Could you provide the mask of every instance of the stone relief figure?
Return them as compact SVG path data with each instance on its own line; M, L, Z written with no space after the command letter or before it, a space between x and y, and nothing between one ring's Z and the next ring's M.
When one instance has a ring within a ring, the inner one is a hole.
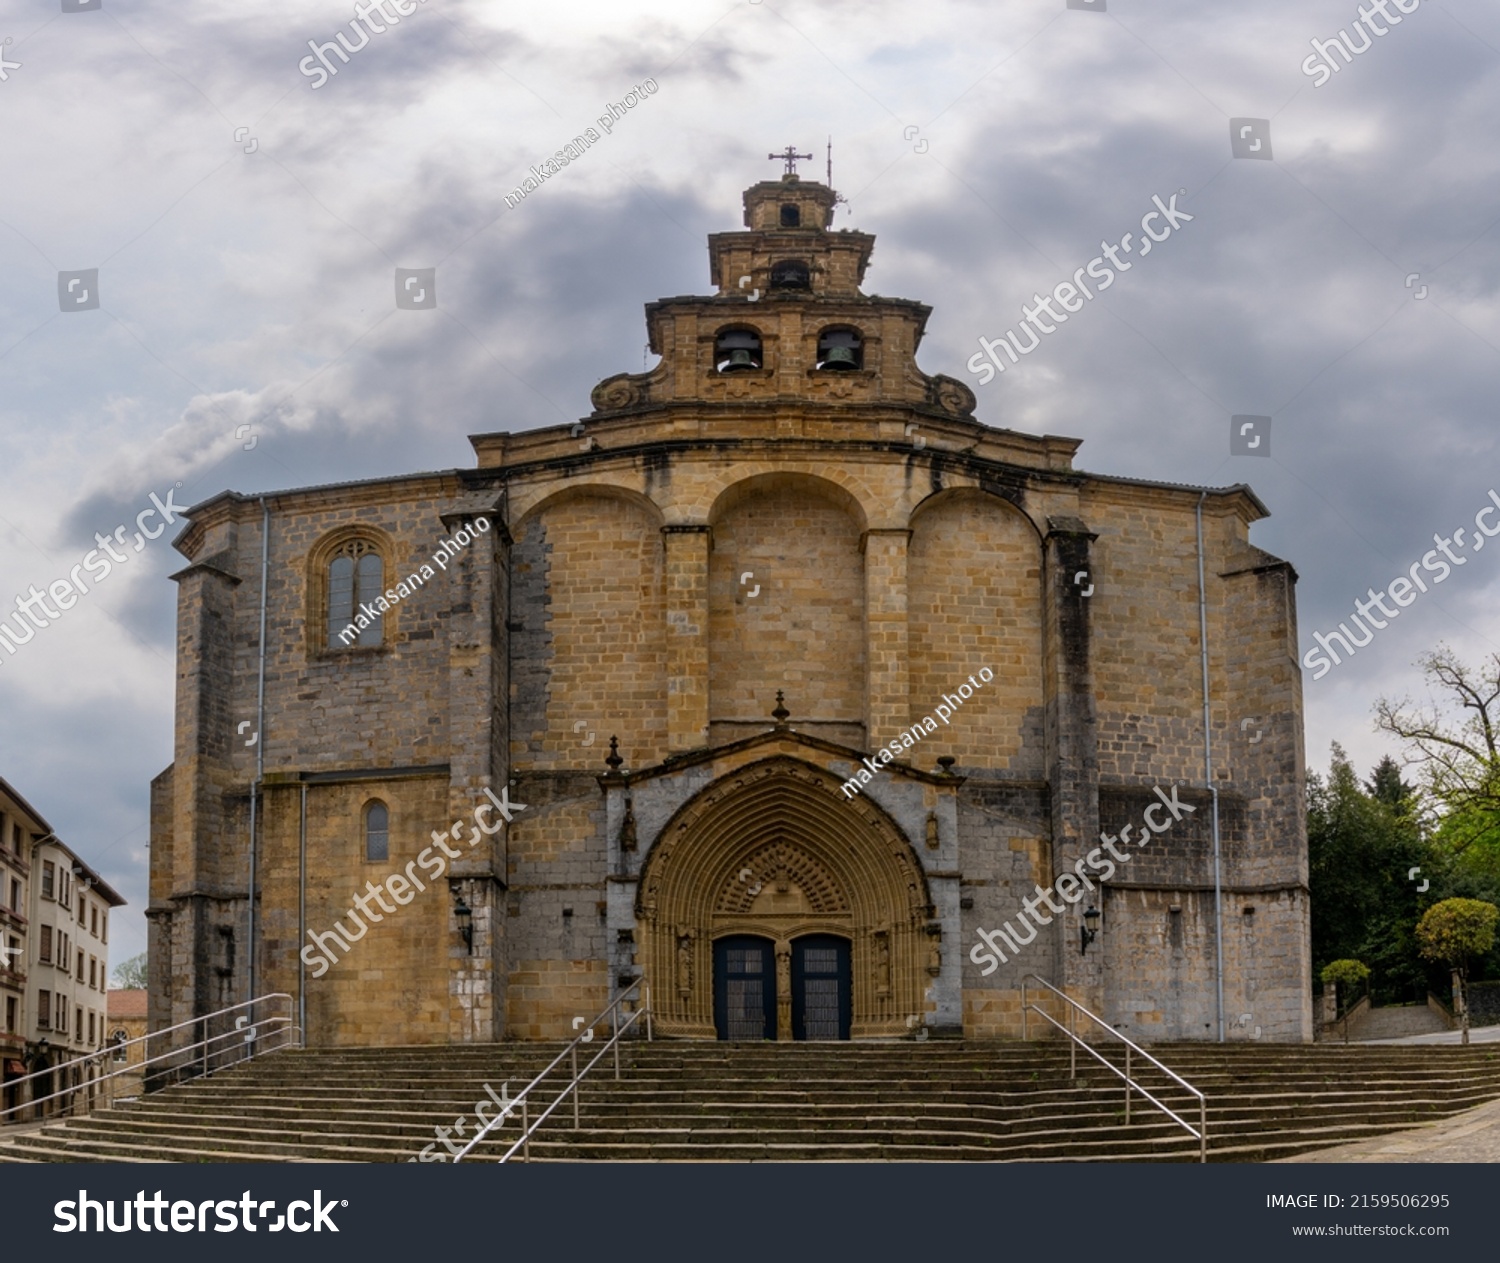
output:
M889 995L891 987L891 967L889 934L887 930L876 931L874 936L877 994L883 997Z
M789 998L791 994L791 949L788 943L779 943L776 949L776 958L778 997Z
M930 813L926 822L926 845L931 849L939 849L940 843L938 821L935 813Z
M679 926L676 930L676 978L679 995L685 1000L691 995L693 988L693 976L692 943L695 933L691 928Z
M622 852L634 852L637 848L637 829L631 800L627 799L624 816L621 827L619 839L619 847Z

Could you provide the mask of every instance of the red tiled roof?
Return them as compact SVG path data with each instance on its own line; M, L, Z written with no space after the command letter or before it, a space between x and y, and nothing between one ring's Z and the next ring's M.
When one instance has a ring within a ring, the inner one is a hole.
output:
M147 1003L148 992L144 989L116 989L107 992L107 1014L110 1019L146 1018L148 1014Z

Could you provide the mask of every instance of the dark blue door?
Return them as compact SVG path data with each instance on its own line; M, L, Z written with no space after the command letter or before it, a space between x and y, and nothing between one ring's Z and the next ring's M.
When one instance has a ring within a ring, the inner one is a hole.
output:
M793 1038L799 1040L849 1040L852 1005L850 947L848 940L831 935L811 935L792 942L792 1010Z
M771 940L750 936L735 936L717 940L714 947L715 1021L718 1037L722 1040L774 1040L776 1036L776 1008L774 950Z

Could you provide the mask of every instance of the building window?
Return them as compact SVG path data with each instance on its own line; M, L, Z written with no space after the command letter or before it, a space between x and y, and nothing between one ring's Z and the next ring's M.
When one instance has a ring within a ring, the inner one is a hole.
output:
M338 547L327 564L327 647L332 650L358 647L367 648L380 646L383 640L382 615L374 606L384 588L384 568L382 558L371 541L356 538L346 541ZM362 616L365 622L363 628L355 621Z
M67 1034L68 1030L67 1020L68 1014L66 997L59 993L55 998L54 1028L61 1034Z
M800 227L800 208L794 204L783 204L780 208L780 226L784 228L793 228Z
M20 945L19 940L14 937L9 937L9 946L5 963L5 967L17 972L16 962L24 954L24 950Z
M86 922L86 909L87 905L85 895L80 891L78 899L78 924L83 926Z
M97 938L100 932L99 923L99 912L98 905L93 905L90 912L91 930L92 935Z
M44 963L52 963L53 957L53 930L51 926L44 925L39 928L39 962Z
M91 956L89 960L89 985L91 989L97 989L97 959Z
M377 800L373 800L365 806L364 817L364 830L365 858L367 862L384 861L388 860L389 842L389 812L385 804Z
M127 1052L124 1046L128 1039L127 1031L118 1028L112 1032L110 1039L115 1049L113 1060L118 1063L124 1063L127 1059Z
M41 897L50 900L54 898L55 866L52 861L44 861L42 867Z
M21 910L21 886L18 880L12 879L10 886L10 905L13 912L20 914Z
M95 1024L96 1020L94 1012L90 1011L88 1018L88 1043L92 1044L96 1042L96 1033Z
M75 1012L74 1034L81 1042L84 1023L84 1012L81 1006L77 1006Z
M770 289L793 289L806 290L810 288L810 269L806 262L798 260L784 260L773 264L770 275Z
M17 1033L17 997L6 997L6 1029L8 1033Z
M76 980L81 983L85 980L85 953L80 949L77 954Z
M22 850L22 829L18 822L11 825L12 849L19 855Z
M38 1007L37 1026L39 1030L51 1030L52 1003L52 993L48 990L38 990Z
M821 335L818 342L816 367L820 369L837 370L854 370L862 367L862 340L858 330L846 327L836 327L825 330Z
M756 369L763 367L762 341L756 330L742 327L736 327L721 331L716 338L714 359L716 371L723 373Z

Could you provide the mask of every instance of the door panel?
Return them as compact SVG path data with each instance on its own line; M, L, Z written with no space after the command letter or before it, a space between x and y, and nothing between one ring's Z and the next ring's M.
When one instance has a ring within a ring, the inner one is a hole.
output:
M776 1038L776 1008L774 950L771 940L749 936L736 936L717 940L714 945L715 1021L718 1038L722 1040L756 1040Z
M847 1040L850 1036L852 999L849 940L829 935L812 935L795 940L792 945L792 1006L793 1038L799 1040Z

